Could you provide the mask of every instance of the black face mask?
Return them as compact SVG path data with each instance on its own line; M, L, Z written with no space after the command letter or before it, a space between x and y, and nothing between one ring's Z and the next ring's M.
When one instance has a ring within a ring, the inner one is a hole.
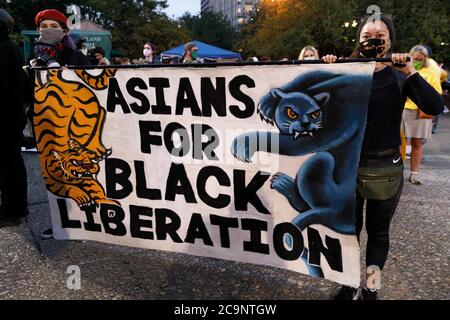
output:
M359 43L359 49L361 56L362 56L366 58L377 58L378 55L380 55L386 51L386 46L387 48L386 41L383 39L375 38L371 38L367 40Z

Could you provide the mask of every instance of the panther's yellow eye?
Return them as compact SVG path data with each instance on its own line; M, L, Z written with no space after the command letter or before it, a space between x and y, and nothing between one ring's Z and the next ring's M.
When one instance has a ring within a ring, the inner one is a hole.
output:
M287 116L291 119L295 119L294 120L298 118L299 116L298 114L294 112L292 108L288 107L286 110L286 112Z
M311 115L313 119L316 119L320 117L321 113L321 111L319 110L314 112L311 114Z

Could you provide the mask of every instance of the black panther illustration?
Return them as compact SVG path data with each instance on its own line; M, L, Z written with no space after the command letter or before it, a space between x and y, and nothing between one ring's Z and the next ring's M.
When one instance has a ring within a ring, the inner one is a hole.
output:
M339 233L349 235L355 234L354 215L356 178L360 150L363 137L372 78L366 75L352 75L321 71L314 71L303 74L281 88L273 89L260 100L258 109L261 119L277 127L280 133L263 131L246 133L235 138L232 147L232 154L241 161L250 162L255 152L279 153L280 155L299 156L314 153L300 168L295 179L281 172L273 175L270 186L286 197L290 204L299 213L292 221L301 231L313 224L323 225ZM319 266L310 265L307 261L308 252L306 248L302 256L312 276L323 277L323 272ZM285 236L285 242L289 245L291 240Z
M294 135L294 139L296 139L300 136L307 135L313 136L314 132L315 132L322 127L322 112L320 104L325 104L329 97L328 93L319 94L312 98L302 93L296 92L290 93L286 93L278 89L275 89L270 91L274 98L280 100L275 111L274 121L280 131L281 134L285 134Z

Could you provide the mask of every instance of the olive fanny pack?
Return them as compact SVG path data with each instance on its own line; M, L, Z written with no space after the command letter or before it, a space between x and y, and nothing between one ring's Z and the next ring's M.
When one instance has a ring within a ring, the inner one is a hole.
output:
M398 149L385 149L387 150L369 151L362 157L367 157L372 159L366 159L360 162L357 178L357 192L363 197L370 200L386 200L395 196L402 184L403 180L403 169L404 169L402 160L395 161L395 159L401 159L401 155ZM400 94L403 97L406 78L399 76L399 73L393 73L395 74L399 88Z
M363 163L360 163L357 176L357 192L363 197L370 200L386 200L395 196L401 186L403 179L403 164L399 154L399 159L396 164L392 156L384 159L372 159Z

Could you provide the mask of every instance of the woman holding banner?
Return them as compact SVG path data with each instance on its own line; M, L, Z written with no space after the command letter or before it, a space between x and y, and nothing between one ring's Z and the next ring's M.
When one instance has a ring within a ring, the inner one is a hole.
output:
M35 18L35 23L40 36L39 37L35 45L34 52L34 60L31 61L32 66L44 66L55 65L64 66L68 65L77 66L90 65L88 58L81 52L77 50L74 41L67 34L69 30L67 23L67 17L62 13L53 9L48 9L38 13Z
M385 264L389 249L389 229L391 220L398 204L403 185L403 163L399 148L401 144L400 131L403 109L407 98L411 99L424 112L431 115L437 115L443 111L443 102L438 92L423 79L413 66L412 59L409 54L391 54L396 38L392 19L382 14L365 17L362 21L357 32L358 45L352 57L357 58L380 58L391 57L392 63L377 62L373 79L371 97L369 103L366 129L362 148L358 173L355 209L355 232L359 239L363 223L363 208L366 201L366 228L368 237L366 252L366 286L362 289L343 286L335 296L335 300L377 300L377 289L381 288L381 271ZM328 55L322 58L327 63L334 63L338 58L332 55Z
M89 59L80 51L76 49L74 41L67 35L69 30L67 22L67 17L62 13L53 9L39 11L35 18L35 24L39 33L39 37L36 42L34 48L34 52L30 58L29 65L32 67L49 67L72 66L85 66L90 65ZM32 68L29 69L30 83L30 90L28 100L34 101L34 94L35 74ZM51 228L44 231L41 235L41 239L50 239L54 236Z

